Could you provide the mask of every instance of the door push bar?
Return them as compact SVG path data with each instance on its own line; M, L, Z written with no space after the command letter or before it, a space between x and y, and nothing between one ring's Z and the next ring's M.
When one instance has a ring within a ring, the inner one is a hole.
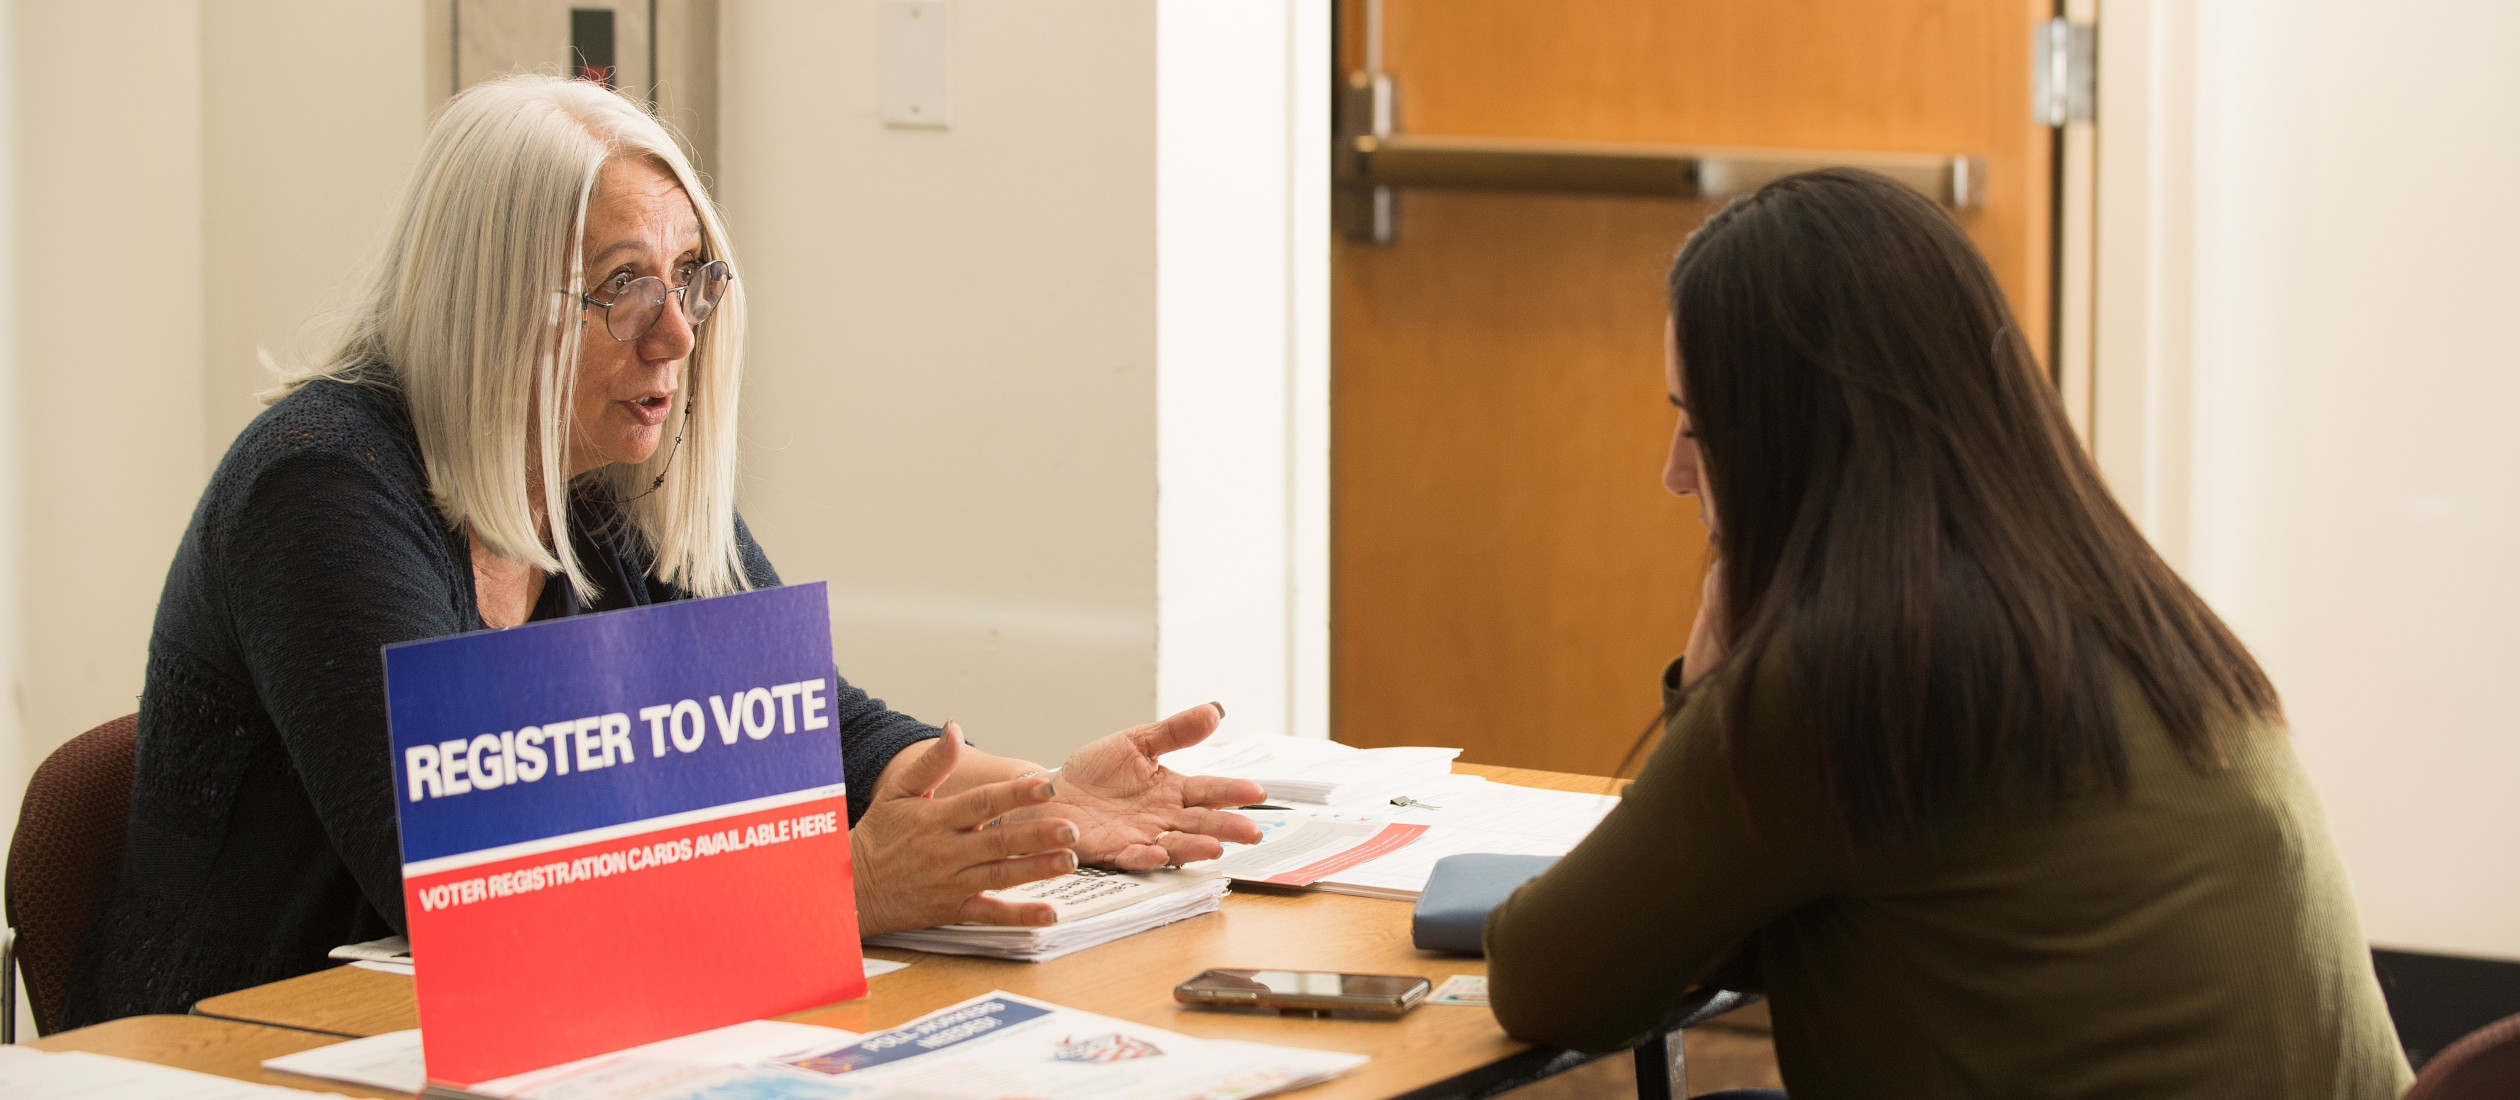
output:
M1417 187L1657 197L1685 200L1739 196L1786 175L1821 167L1856 166L1893 178L1955 210L1971 210L1982 204L1985 167L1980 156L1887 152L1715 147L1401 134L1392 131L1392 84L1387 74L1355 72L1342 90L1333 162L1335 218L1349 239L1376 244L1390 243L1394 227L1393 187Z

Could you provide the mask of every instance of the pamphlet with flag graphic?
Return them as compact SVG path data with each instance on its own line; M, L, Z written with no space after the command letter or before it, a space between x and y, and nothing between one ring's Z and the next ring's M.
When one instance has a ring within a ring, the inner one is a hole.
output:
M474 1083L713 1027L861 996L865 990L852 885L845 786L825 586L815 583L589 615L387 647L385 659L408 925L428 1074L435 1081Z

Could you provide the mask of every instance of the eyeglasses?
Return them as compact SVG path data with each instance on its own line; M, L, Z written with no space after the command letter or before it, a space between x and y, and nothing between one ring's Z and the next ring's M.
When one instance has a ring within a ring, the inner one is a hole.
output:
M668 288L662 279L653 276L629 279L626 273L616 275L598 290L611 296L604 300L591 293L580 294L584 307L604 310L607 332L617 341L628 342L642 338L661 316L667 298L679 296L682 315L692 327L704 323L712 314L733 278L731 267L723 260L702 263L684 285Z

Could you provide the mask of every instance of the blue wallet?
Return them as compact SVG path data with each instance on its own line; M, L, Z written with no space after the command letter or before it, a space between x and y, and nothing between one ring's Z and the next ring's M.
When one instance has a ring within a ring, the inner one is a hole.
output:
M1413 943L1420 949L1475 956L1484 955L1482 936L1488 914L1517 888L1548 869L1559 857L1503 854L1467 854L1444 857L1435 863L1416 906L1413 918Z

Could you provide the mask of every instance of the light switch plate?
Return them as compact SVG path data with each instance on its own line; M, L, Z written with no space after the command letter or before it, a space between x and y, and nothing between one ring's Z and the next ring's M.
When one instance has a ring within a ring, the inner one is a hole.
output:
M883 0L881 8L883 119L889 126L938 128L951 125L950 67L951 17L949 0Z

